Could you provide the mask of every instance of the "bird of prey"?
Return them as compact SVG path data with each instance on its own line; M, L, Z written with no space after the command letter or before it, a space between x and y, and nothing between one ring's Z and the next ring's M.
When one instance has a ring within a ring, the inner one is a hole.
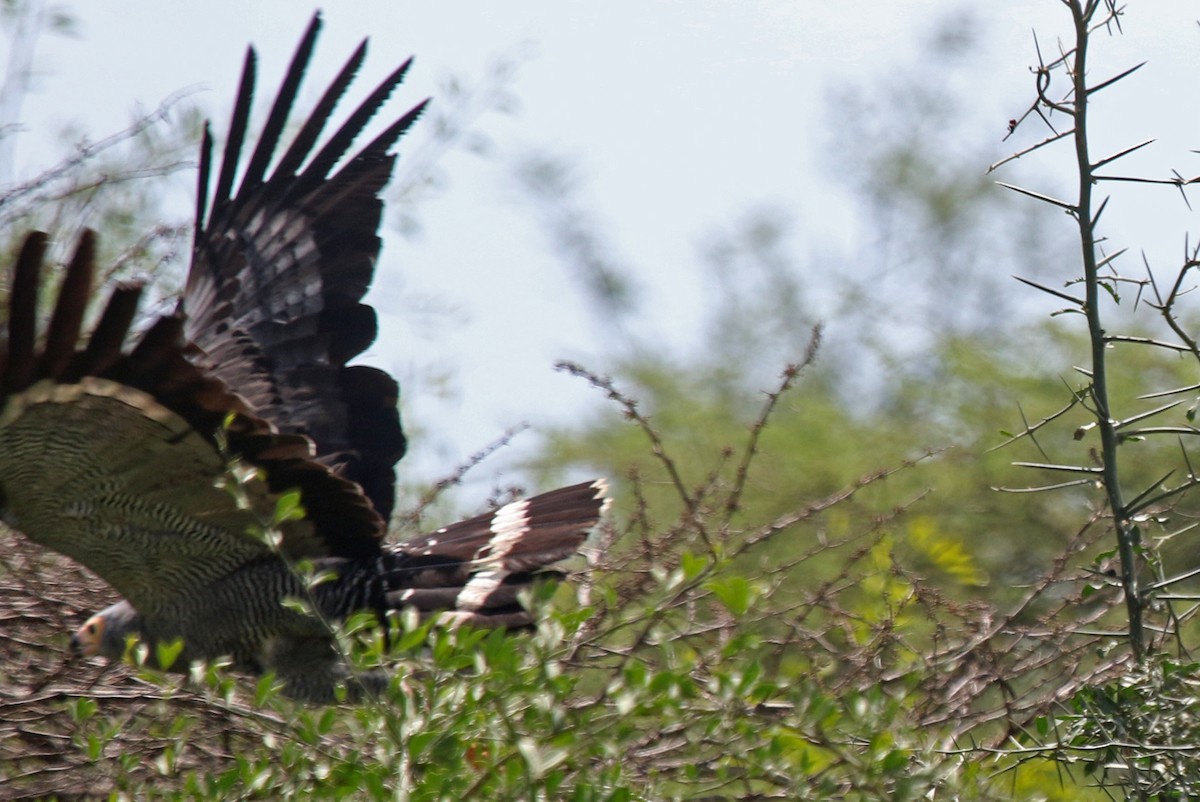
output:
M411 59L390 75L322 143L322 131L366 55L364 40L284 149L280 142L321 25L318 15L306 31L245 166L240 168L255 81L255 53L250 48L212 193L213 140L206 126L201 151L192 263L178 308L135 335L132 330L142 286L132 282L116 286L90 334L83 336L94 266L95 235L84 233L68 265L46 331L39 333L37 310L47 236L28 235L10 276L6 331L0 332L0 519L30 539L86 565L120 592L123 600L90 618L72 638L76 652L121 657L132 635L151 646L183 641L177 663L228 656L240 671L276 673L288 695L307 700L330 701L343 681L354 695L381 690L385 676L352 676L338 656L329 624L359 610L385 613L410 607L481 625L519 628L532 622L518 597L522 588L580 549L607 505L603 480L558 489L396 544L384 542L394 503L394 467L407 448L397 408L398 383L383 370L349 365L376 337L376 312L363 302L380 246L381 193L397 158L388 150L417 120L427 103L417 105L348 157L365 126L404 77ZM276 522L276 512L297 490L304 514ZM314 585L293 568L301 561L329 579ZM292 597L309 601L308 612L283 602Z

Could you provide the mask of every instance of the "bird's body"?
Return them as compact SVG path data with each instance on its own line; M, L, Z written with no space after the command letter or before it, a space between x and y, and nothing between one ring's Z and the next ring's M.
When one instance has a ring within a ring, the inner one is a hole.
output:
M606 506L602 480L556 490L394 545L384 542L394 502L394 466L407 448L397 409L399 385L384 371L347 364L375 339L376 312L361 301L373 276L382 206L379 196L396 159L387 149L420 117L422 102L354 155L346 157L358 133L404 76L408 62L386 79L319 148L322 127L363 59L365 42L338 76L282 156L277 148L320 26L315 18L297 53L249 161L238 175L254 83L254 52L249 55L214 193L210 195L211 139L205 132L192 265L178 310L157 320L128 346L141 286L118 285L90 336L81 338L93 271L94 237L85 234L65 274L49 327L41 336L35 322L46 237L29 236L11 275L6 334L0 352L0 518L32 540L80 561L115 587L125 599L92 617L74 636L83 653L120 657L131 635L153 646L182 640L178 662L227 656L243 671L275 671L293 696L326 701L346 674L328 624L356 611L443 610L460 621L511 628L531 623L517 593L556 562L576 553ZM277 516L277 507L297 489L305 515ZM301 561L329 578L313 585L294 568ZM309 603L311 614L284 603L291 597ZM381 678L362 678L370 691L379 689Z

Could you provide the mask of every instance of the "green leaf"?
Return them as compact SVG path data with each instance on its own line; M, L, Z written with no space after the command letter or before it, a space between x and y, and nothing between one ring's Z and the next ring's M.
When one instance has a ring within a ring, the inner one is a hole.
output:
M709 558L702 555L696 555L685 549L680 555L680 567L685 581L693 579L699 576L710 564Z
M70 714L73 721L77 723L81 723L93 717L96 713L98 709L98 705L96 701L90 698L82 697L75 700L69 707Z
M312 612L310 604L307 601L293 597L286 597L279 602L284 608L302 614L307 615Z
M255 692L254 697L256 707L262 707L275 693L275 675L272 673L268 673L259 678L255 685Z
M158 666L164 671L169 670L176 661L183 650L184 644L182 638L177 638L168 642L157 642L155 649L155 653Z
M734 616L742 616L747 612L757 596L756 588L745 578L740 576L735 576L720 579L709 580L704 587L713 593Z
M288 521L301 520L306 517L306 512L301 502L301 493L297 488L281 494L276 501L275 511L273 520L277 525Z

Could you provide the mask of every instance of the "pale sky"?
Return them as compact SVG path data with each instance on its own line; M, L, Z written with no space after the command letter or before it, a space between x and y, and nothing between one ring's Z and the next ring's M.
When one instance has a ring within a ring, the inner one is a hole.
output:
M825 164L836 118L826 104L830 87L872 83L919 59L921 38L941 16L968 7L988 35L970 73L944 76L971 88L982 130L992 130L995 160L1005 155L1004 126L1030 99L1034 28L1051 51L1067 20L1058 0L963 4L952 0L773 1L687 0L592 2L513 0L502 3L357 1L325 4L325 27L301 98L313 99L363 36L371 36L371 51L357 86L362 93L411 53L417 63L388 111L396 117L451 75L472 80L500 55L527 53L511 89L521 104L513 115L485 115L479 128L497 144L492 159L456 152L444 161L447 189L418 210L424 233L416 240L387 235L371 299L381 313L383 333L366 359L405 379L405 413L408 424L437 431L440 437L415 443L407 468L431 480L511 425L566 422L600 398L577 380L552 372L556 359L573 358L604 370L605 330L584 307L585 299L557 259L510 173L513 160L541 149L573 159L583 180L583 195L626 263L637 266L652 316L638 325L683 352L694 337L702 304L694 254L707 231L765 203L788 209L835 248L853 249L859 231L850 197ZM101 136L124 127L135 105L148 109L181 88L195 85L217 132L225 129L246 44L259 48L259 101L271 96L314 7L291 0L150 3L129 1L73 4L80 38L48 37L38 45L38 82L26 105L17 169L31 175L55 156L43 143L68 122ZM1157 135L1162 145L1131 165L1162 175L1172 166L1200 172L1184 155L1200 146L1200 124L1193 95L1200 58L1196 3L1130 2L1124 36L1097 46L1098 70L1114 72L1150 58L1140 79L1111 91L1112 105L1095 126L1098 152ZM1130 212L1114 230L1133 244L1177 258L1191 216L1175 202L1170 213L1145 213L1145 195L1134 193L1119 210ZM405 312L425 296L457 309L454 325L423 333ZM441 398L412 378L434 366L455 371L456 398ZM480 481L509 480L501 459L482 468ZM402 154L426 136L420 130L400 148Z

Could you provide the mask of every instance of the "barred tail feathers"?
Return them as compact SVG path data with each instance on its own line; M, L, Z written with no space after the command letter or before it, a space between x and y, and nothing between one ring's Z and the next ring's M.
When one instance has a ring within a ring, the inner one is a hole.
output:
M533 620L519 602L519 593L537 579L564 577L553 565L577 554L610 505L606 482L601 479L562 488L504 505L493 512L471 518L396 545L385 556L385 595L387 609L415 608L421 614L441 612L445 618L461 623L510 628L528 626Z

